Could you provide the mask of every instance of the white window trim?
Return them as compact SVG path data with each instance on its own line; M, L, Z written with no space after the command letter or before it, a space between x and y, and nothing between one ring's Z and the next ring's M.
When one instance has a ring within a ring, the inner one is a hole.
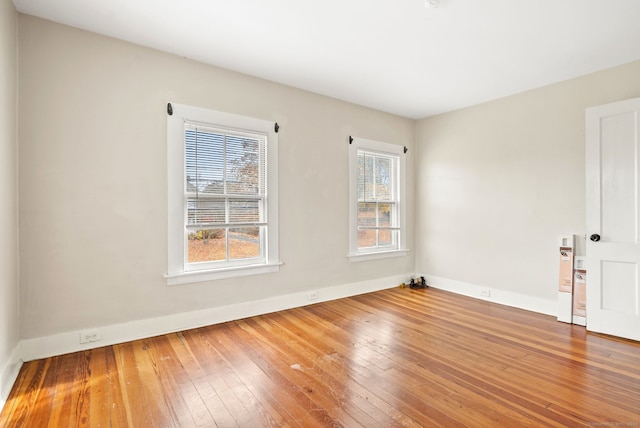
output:
M274 122L196 107L172 103L172 114L167 116L167 164L168 194L168 270L164 276L168 285L173 285L213 280L279 271L281 263L279 259L278 224L278 135L275 131ZM185 271L185 208L184 197L185 161L184 121L197 122L252 132L260 132L267 135L267 211L268 227L265 263L236 266L227 266L220 268L195 271Z
M357 262L405 256L409 251L406 247L406 159L403 146L372 140L357 137L353 137L349 147L349 248L348 257L351 262ZM384 249L366 250L358 250L357 223L358 204L357 183L357 154L358 150L365 150L399 156L399 211L398 215L400 226L398 248L393 250Z

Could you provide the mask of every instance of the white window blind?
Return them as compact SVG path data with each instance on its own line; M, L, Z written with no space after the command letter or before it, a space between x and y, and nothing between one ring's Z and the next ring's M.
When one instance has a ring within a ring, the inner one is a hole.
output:
M263 241L267 225L266 216L266 139L264 135L233 131L185 122L185 195L187 203L187 218L186 227L188 232L187 263L200 263L255 258L262 258L264 254Z

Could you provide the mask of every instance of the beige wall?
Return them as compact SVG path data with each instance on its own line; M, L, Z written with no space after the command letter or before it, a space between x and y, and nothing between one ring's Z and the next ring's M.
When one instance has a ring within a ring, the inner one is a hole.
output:
M556 301L558 236L567 233L584 234L584 107L640 96L640 62L634 63L458 111L417 121L401 118L35 18L21 15L19 22L20 247L21 339L32 338L221 306L414 272L551 301ZM280 253L284 264L279 273L205 283L168 287L162 277L166 270L166 102L171 101L273 120L280 124ZM347 259L347 137L351 135L408 145L408 202L409 246L414 256L374 262L349 263ZM15 129L2 126L2 161L7 165L8 207L15 207ZM2 250L11 254L2 261L15 267L15 211L10 209L0 217L0 232L14 234ZM4 351L0 339L0 359L16 342L18 309L8 305L9 330ZM11 63L10 38L3 37L3 72L16 72ZM0 290L16 302L16 275L9 269L8 287ZM13 106L15 93L2 101Z
M585 235L584 112L586 107L640 96L640 61L469 108L424 119L418 123L416 230L416 271L443 278L549 300L556 300L558 277L557 244L561 234Z
M20 16L19 48L20 52L20 161L19 168L21 236L21 314L23 339L207 308L412 272L414 256L374 262L348 263L347 155L349 134L408 146L415 157L415 122L269 82L194 62L189 60L27 16ZM162 276L167 270L166 103L170 101L277 121L281 126L279 138L280 255L284 264L279 273L205 283L167 287ZM408 183L415 182L412 157L408 157ZM409 203L409 235L414 236L412 199Z
M0 113L0 174L0 373L0 405L7 392L5 388L12 371L10 357L19 340L18 262L17 173L17 119L16 112L17 104L16 81L17 59L17 28L18 16L11 0L0 0Z

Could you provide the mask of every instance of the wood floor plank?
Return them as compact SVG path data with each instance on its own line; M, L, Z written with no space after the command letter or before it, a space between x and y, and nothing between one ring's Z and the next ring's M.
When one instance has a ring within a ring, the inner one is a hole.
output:
M176 376L181 387L181 392L192 416L193 420L195 426L200 427L214 426L215 422L205 403L197 389L196 383L204 379L205 375L190 347L184 338L183 333L167 335L168 344L171 346L174 356L174 364L177 364L171 369Z
M71 415L69 422L69 426L88 426L89 412L89 402L91 375L89 366L91 359L91 351L82 351L77 361L76 369L71 390Z
M15 422L18 426L24 425L33 418L38 418L39 416L33 414L38 398L42 391L42 387L46 374L48 368L51 363L50 359L38 361L31 365L22 368L21 374L23 370L28 373L23 382L20 382L21 392L21 398L13 404L11 417L8 424Z
M560 323L551 317L432 289L416 290L394 288L237 321L24 363L0 417L1 427L285 427L399 427L640 426L640 343L586 332L583 327Z
M111 400L107 375L106 348L97 348L90 351L90 357L88 370L89 382L87 389L88 413L87 426L102 428L111 426L110 410Z
M329 348L309 346L312 336L319 334L315 327L321 324L320 320L309 319L308 324L302 321L306 311L297 310L279 314L273 314L270 318L278 324L286 327L294 337L298 338L304 346L304 351L299 355L306 358L303 368L317 369L322 368L326 372L334 373L346 380L348 391L352 392L362 407L375 411L370 413L376 420L382 423L389 418L394 421L385 426L392 426L396 423L403 426L412 426L412 422L401 413L373 394L368 393L367 389L359 384L350 376L344 376L344 373L351 369L345 365L346 358L343 354L350 354L350 345L333 346ZM362 397L368 404L361 403ZM342 353L337 352L338 347Z
M258 319L255 322L268 331L268 335L261 335L265 343L273 344L272 333L277 335L277 343L285 344L279 348L282 355L278 358L290 364L287 370L295 370L301 379L299 383L304 385L304 389L316 391L316 395L326 395L334 399L320 404L327 407L338 406L340 412L345 412L360 423L368 427L380 426L385 427L392 426L396 423L386 413L382 412L365 399L354 390L355 384L348 376L344 362L344 356L336 354L326 354L317 349L310 348L307 341L301 339L292 324L283 319L276 319L272 316Z
M221 341L225 349L235 349L237 353L241 353L250 363L243 367L251 373L251 377L242 376L244 384L252 384L256 378L260 380L261 396L266 390L273 394L273 398L279 405L279 410L284 417L297 425L306 426L326 426L322 420L325 415L311 412L317 408L316 404L302 393L301 387L280 374L272 365L276 363L268 361L253 347L254 341L239 328L230 328L228 324L224 330L224 341Z
M167 395L163 389L163 378L158 366L158 362L153 357L154 338L150 338L133 342L132 348L137 371L141 380L138 392L143 397L150 420L150 426L176 427L179 426L170 403L167 402Z
M411 424L426 420L432 425L437 424L447 426L456 426L455 422L450 416L432 408L428 403L418 400L411 392L386 381L385 372L390 367L380 367L377 350L369 348L369 342L366 338L356 341L342 330L337 330L328 335L324 335L323 342L331 346L327 347L326 355L343 355L347 357L344 362L348 367L351 376L385 401L395 407L401 414L401 418ZM288 311L282 315L289 318L292 322L297 324L310 335L314 335L314 331L317 325L323 325L323 322L309 318L307 312L314 311L310 307L305 310ZM428 418L421 417L428 412ZM398 390L396 394L391 393Z
M123 396L126 400L126 411L129 426L141 427L168 426L174 426L173 422L163 413L148 386L154 384L156 380L143 352L145 346L144 341L135 341L115 346L120 377L119 381L122 386Z
M57 360L58 366L56 370L57 374L55 381L53 401L51 405L51 411L49 416L48 427L64 427L69 426L71 411L75 374L78 361L82 354L76 353L55 357L51 360ZM34 420L34 424L39 423Z
M323 420L337 421L348 426L357 424L356 419L367 426L374 427L378 425L375 420L355 406L351 406L345 399L347 392L344 380L336 380L318 364L317 358L309 359L298 353L296 349L291 346L294 342L284 331L280 330L277 326L266 321L264 317L259 317L255 319L241 321L237 324L251 336L261 342L255 346L259 353L268 360L276 362L273 366L282 376L290 379L294 384L299 386L303 394L318 407L310 412L319 412ZM277 342L277 346L271 345Z
M258 404L251 391L246 388L240 377L232 368L233 364L227 360L220 350L219 342L211 340L207 329L198 329L196 333L186 336L195 354L199 356L198 360L205 374L204 380L206 384L205 388L212 399L204 400L207 404L212 415L219 425L239 424L237 418L242 419L247 416L262 422L255 425L260 426L274 426L272 415L279 416L276 412L270 413ZM228 391L229 387L234 393L222 398L218 391ZM232 355L232 361L237 361L237 357ZM224 402L236 402L230 406ZM240 408L235 404L241 404ZM242 408L247 409L244 413Z
M114 347L104 347L105 369L104 373L108 399L107 399L109 414L109 418L107 426L112 427L120 427L131 426L130 421L127 417L127 409L128 405L127 401L123 395L123 387L120 383L119 371Z
M155 401L163 403L173 422L179 427L186 426L194 426L195 422L193 419L191 411L183 393L183 388L190 386L190 382L185 379L185 375L183 367L179 364L174 364L176 358L166 336L159 336L151 339L146 346L146 352L158 382L155 396Z
M52 407L53 399L55 392L55 386L57 382L59 364L60 360L53 358L48 366L43 372L43 382L42 384L34 406L40 410L27 419L33 420L35 425L47 426ZM1 423L0 426L4 426Z

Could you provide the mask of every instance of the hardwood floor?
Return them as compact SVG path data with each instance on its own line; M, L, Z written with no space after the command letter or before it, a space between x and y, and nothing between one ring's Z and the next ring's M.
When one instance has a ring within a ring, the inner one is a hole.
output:
M554 318L480 301L434 289L421 290L393 289L227 323L25 363L0 417L1 427L129 427L188 427L337 426L354 427L435 426L455 427L586 426L640 427L640 343L586 333L584 328L557 322Z

